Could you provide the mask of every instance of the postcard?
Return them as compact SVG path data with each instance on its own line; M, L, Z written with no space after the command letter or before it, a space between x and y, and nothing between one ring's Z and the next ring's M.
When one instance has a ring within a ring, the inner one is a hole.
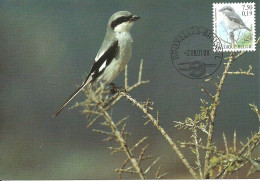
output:
M259 178L260 160L260 150L259 73L259 20L259 1L203 1L195 0L173 1L169 0L157 1L153 0L109 1L79 0L22 0L18 1L0 0L0 18L1 46L0 77L1 81L0 98L1 107L0 126L0 180L73 180L164 179L254 179Z

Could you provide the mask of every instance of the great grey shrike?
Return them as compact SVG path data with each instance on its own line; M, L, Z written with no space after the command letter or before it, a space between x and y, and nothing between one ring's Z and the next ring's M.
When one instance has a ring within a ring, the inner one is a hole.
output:
M249 31L251 31L244 23L240 17L231 6L225 6L218 11L221 12L222 12L224 16L224 22L227 28L228 28L233 31L241 29L245 29Z
M85 80L78 89L76 89L73 93L64 103L59 109L52 117L56 117L71 100L86 86L91 85L96 81L100 81L106 83L111 83L119 74L125 67L129 61L131 57L132 51L132 45L133 41L130 32L132 26L136 20L140 19L140 17L133 15L127 11L120 11L113 14L110 18L108 22L106 34L103 42L98 52L94 62L88 75Z

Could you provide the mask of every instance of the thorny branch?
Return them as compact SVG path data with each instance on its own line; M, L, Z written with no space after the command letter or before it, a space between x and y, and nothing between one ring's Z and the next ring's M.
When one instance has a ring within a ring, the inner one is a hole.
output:
M132 164L136 172L139 176L141 179L145 179L145 178L144 174L139 165L136 159L131 152L128 147L125 140L122 135L120 131L117 128L117 127L112 119L108 113L108 112L102 109L101 108L104 117L109 124L109 125L112 130L112 131L117 139L117 140L120 144L122 150L123 148L123 150Z
M225 81L230 69L231 65L234 61L236 59L237 59L245 53L242 53L242 52L235 56L236 55L232 52L231 51L229 58L229 59L225 66L225 69L220 80L216 90L216 94L214 96L213 107L210 114L210 118L209 133L207 139L207 147L210 148L212 141L214 129L214 125L216 116L216 112L219 105L219 101L221 92ZM210 155L211 153L210 151L206 151L204 169L204 178L208 178L210 177L209 168ZM260 38L257 39L256 46L258 43ZM252 68L248 70L250 75L250 72Z

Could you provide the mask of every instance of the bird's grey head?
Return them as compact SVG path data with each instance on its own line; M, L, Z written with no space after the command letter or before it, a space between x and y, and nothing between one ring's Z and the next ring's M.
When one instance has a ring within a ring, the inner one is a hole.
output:
M230 6L225 6L219 10L219 12L228 13L235 12L233 8Z
M133 24L136 20L140 19L141 18L135 15L132 15L130 12L126 11L120 11L115 13L110 17L108 24L108 30L111 30L115 32L126 32L130 31L131 28Z

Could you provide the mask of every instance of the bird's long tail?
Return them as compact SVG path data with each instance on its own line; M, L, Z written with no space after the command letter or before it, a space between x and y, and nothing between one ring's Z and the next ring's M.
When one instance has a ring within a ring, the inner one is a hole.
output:
M245 26L244 28L250 32L252 30L250 29L249 28Z
M64 103L59 109L52 117L55 118L64 108L79 92L87 85L88 85L89 82L84 82L81 86L74 91L71 95Z

